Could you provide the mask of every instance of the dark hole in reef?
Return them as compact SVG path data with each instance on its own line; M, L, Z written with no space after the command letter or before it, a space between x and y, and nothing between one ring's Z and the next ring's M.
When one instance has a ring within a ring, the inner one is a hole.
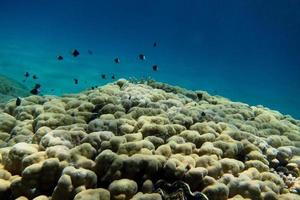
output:
M0 197L0 199L12 200L16 199L12 196L12 192L10 188L9 189L5 190L7 191L1 192Z
M236 159L242 162L246 162L247 160L248 159L244 150L243 150L238 154L236 155Z
M99 111L102 107L102 105L98 104L96 105L95 105L94 109L91 111L94 113L98 113Z
M277 172L281 172L285 174L286 175L287 175L289 171L286 167L282 166L278 166L276 169Z
M88 120L87 119L87 123L88 123L94 120L95 118L96 120L99 116L99 113L92 113L92 114Z
M202 93L197 93L197 96L200 102L201 99L202 101L203 95Z

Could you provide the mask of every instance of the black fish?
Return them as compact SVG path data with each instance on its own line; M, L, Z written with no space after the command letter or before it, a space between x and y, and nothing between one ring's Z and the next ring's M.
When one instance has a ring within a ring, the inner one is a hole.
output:
M39 78L35 75L33 75L32 77L33 79L37 79Z
M38 89L42 86L39 84L35 84L35 87L33 88Z
M74 79L74 83L77 84L78 84L78 79Z
M63 60L63 56L60 55L58 56L57 57L58 60Z
M106 79L106 75L105 74L101 74L101 78L104 79Z
M157 42L154 42L153 45L153 47L156 47L157 46Z
M29 74L30 75L27 71L24 76L27 78L28 76L29 78Z
M145 55L141 54L139 56L140 61L141 60L145 60L146 59Z
M90 50L88 50L88 54L91 55L94 53Z
M72 52L73 57L76 57L80 55L79 51L76 49L75 48Z
M36 95L40 92L39 88L33 88L30 92L31 94Z
M158 70L158 66L157 65L153 65L152 67L153 71L157 71Z
M90 88L93 90L96 88L93 86Z
M21 102L21 98L19 97L17 97L16 102L16 106L20 106Z
M120 59L119 58L115 58L114 61L115 63L119 64L120 63Z
M115 79L115 75L111 75L113 76L110 78Z

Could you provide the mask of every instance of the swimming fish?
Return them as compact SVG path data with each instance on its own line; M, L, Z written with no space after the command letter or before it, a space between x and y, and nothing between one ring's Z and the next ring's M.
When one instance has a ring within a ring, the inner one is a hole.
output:
M79 51L76 49L75 48L72 52L73 57L76 57L80 55Z
M27 76L28 78L30 74L28 73L30 72L26 72L24 76L27 78Z
M39 84L35 84L35 86L30 92L30 93L35 95L39 94L41 85Z
M33 75L32 77L33 79L37 79L39 78L35 75Z
M154 42L153 45L153 47L157 47L157 42Z
M78 79L74 79L74 83L77 84L78 84Z
M90 50L88 50L88 54L91 55L94 53Z
M106 79L106 75L105 74L101 74L101 78L104 79Z
M35 84L35 87L34 88L38 89L42 86L39 84Z
M29 92L32 94L36 95L41 91L37 88L34 88Z
M115 63L119 64L120 63L120 59L119 58L115 58L114 61Z
M58 60L63 60L63 56L60 55L58 56L57 57Z
M113 76L110 78L115 79L115 75L111 75Z
M153 65L152 67L153 71L157 71L158 70L158 66L157 65Z
M145 55L141 54L139 56L140 61L141 60L145 60L146 59Z
M20 106L21 102L21 98L19 97L17 97L16 102L16 106Z

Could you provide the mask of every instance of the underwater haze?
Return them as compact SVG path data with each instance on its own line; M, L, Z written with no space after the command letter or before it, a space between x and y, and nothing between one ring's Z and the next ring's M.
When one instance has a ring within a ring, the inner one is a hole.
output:
M227 97L234 101L244 102L253 105L260 104L300 119L300 1L296 0L253 0L249 1L235 0L138 0L42 0L0 0L0 74L14 79L25 84L30 89L37 83L41 85L41 94L60 94L79 92L93 86L99 86L112 81L111 76L114 75L116 79L134 77L138 79L150 77L159 81L195 90L205 90L212 94ZM70 54L73 49L77 49L80 53L76 58ZM139 54L145 54L146 60L138 60ZM31 74L23 83L25 72ZM121 59L119 64L114 62L115 57ZM152 69L153 65L159 66L157 72ZM106 74L107 79L101 79L101 74ZM36 75L39 79L32 79L31 75ZM60 54L64 60L56 59ZM78 79L78 84L74 84L74 79ZM155 41L157 46L153 47Z

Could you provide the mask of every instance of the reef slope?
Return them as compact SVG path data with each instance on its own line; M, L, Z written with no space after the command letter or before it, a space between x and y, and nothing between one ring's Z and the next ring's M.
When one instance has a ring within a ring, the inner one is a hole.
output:
M2 75L0 75L0 104L6 103L6 102L12 98L20 96L19 97L29 96L29 91L25 86L18 82L12 79Z
M37 200L86 199L163 199L160 195L154 191L154 185L160 178L170 182L181 180L188 184L192 192L203 192L210 200L243 199L271 200L276 199L300 199L300 181L299 177L300 159L300 121L261 106L250 106L244 103L234 102L222 97L210 95L203 91L191 91L161 83L150 81L140 84L121 79L116 82L91 90L59 97L51 96L30 96L23 99L21 105L16 107L14 100L8 102L0 112L0 199L33 199Z

